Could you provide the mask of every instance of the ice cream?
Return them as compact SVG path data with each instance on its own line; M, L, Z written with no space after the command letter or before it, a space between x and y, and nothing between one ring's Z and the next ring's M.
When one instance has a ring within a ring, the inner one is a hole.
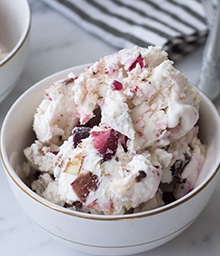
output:
M200 96L185 76L173 67L173 62L168 59L167 53L157 46L145 48L136 47L129 49L124 49L101 59L89 66L79 75L71 74L62 80L54 83L46 90L44 98L37 109L34 117L33 128L36 135L36 140L24 152L28 162L25 167L27 173L35 172L35 178L30 187L41 196L59 205L75 210L98 214L126 214L156 208L182 197L193 189L202 166L205 155L205 147L198 138L198 125Z

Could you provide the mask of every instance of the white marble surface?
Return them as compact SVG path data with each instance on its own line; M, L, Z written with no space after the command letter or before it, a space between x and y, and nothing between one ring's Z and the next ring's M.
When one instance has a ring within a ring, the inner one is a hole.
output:
M9 96L0 106L0 119L1 123L7 111L11 105L19 95L36 82L48 75L71 66L92 62L101 57L117 50L99 39L82 30L73 23L39 1L30 0L32 11L32 17L31 39L30 54L23 73L17 84L17 86ZM17 203L11 192L4 173L2 165L0 165L0 255L5 256L20 255L25 256L50 255L57 256L84 255L80 253L75 252L53 240L37 226L32 221L23 211ZM183 233L175 239L160 247L138 255L155 256L183 256L187 255L200 256L219 256L220 248L220 206L219 202L220 194L220 184L219 184L210 202L196 221ZM176 67L186 74L194 84L196 83L200 70L202 52L202 48L198 48L196 52L176 63ZM219 105L220 99L217 99L215 103Z

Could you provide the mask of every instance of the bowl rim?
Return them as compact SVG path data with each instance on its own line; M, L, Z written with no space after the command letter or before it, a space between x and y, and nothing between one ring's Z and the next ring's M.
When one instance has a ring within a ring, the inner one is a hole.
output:
M27 39L30 32L31 24L31 11L30 4L28 0L23 0L24 4L26 4L27 8L27 21L25 25L25 27L22 33L22 34L16 44L13 48L7 55L7 56L0 61L0 68L2 67L10 61L17 53L24 44L26 40Z
M11 166L11 165L7 156L4 143L4 134L6 131L5 126L10 115L13 110L23 97L26 97L34 88L38 87L43 86L42 84L54 78L53 82L57 80L56 77L72 72L77 69L81 69L86 67L90 64L85 64L65 69L50 75L44 78L36 83L23 93L17 99L10 108L3 121L2 126L0 137L0 156L2 160L2 163L8 177L10 177L11 181L15 183L17 187L23 191L27 195L33 199L37 202L50 209L68 215L81 218L93 220L107 220L111 221L120 220L129 220L151 216L168 211L178 206L183 204L193 198L209 185L214 178L220 170L220 160L216 162L215 166L213 171L209 174L191 191L187 194L173 202L163 206L153 209L141 212L122 215L108 215L90 214L86 213L65 208L49 201L40 196L36 193L21 180ZM200 90L196 88L199 92L202 97L213 111L214 115L219 117L219 114L216 108L209 98ZM220 118L219 120L219 128L220 126Z

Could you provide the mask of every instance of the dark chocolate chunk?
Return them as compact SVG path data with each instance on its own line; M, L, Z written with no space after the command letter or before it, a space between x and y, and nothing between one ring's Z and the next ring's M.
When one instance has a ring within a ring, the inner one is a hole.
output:
M138 171L138 172L135 179L137 181L135 182L140 182L141 180L147 176L146 172L142 170Z
M176 160L176 161L173 165L172 167L171 165L171 170L174 180L178 183L185 183L186 181L186 179L182 178L182 174L185 168L189 162L190 162L191 158L186 152L184 155L184 158L185 156L184 160Z

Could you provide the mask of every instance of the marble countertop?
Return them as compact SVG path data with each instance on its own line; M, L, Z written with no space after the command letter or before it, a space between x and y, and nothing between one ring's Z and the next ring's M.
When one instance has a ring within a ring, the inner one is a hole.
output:
M105 55L115 52L117 49L107 44L101 40L84 31L72 22L39 1L30 0L32 12L32 19L30 53L24 71L18 82L17 86L4 102L0 104L0 121L2 122L4 117L11 105L21 93L38 81L47 76L53 73L69 67L92 62ZM56 256L85 255L80 253L76 252L52 240L50 236L36 226L20 207L17 203L10 189L5 176L2 165L0 165L0 255L5 256L20 255L24 256L51 255ZM220 183L216 189L209 203L197 220L184 232L176 238L161 247L138 255L157 256L183 256L187 255L200 256L212 255L213 256L219 256L220 246L219 240L220 234L220 216L219 218L220 206L219 202L220 194ZM202 51L202 47L174 65L179 69L186 74L193 83L197 81L201 66ZM215 103L218 109L220 105L220 99L218 98Z

